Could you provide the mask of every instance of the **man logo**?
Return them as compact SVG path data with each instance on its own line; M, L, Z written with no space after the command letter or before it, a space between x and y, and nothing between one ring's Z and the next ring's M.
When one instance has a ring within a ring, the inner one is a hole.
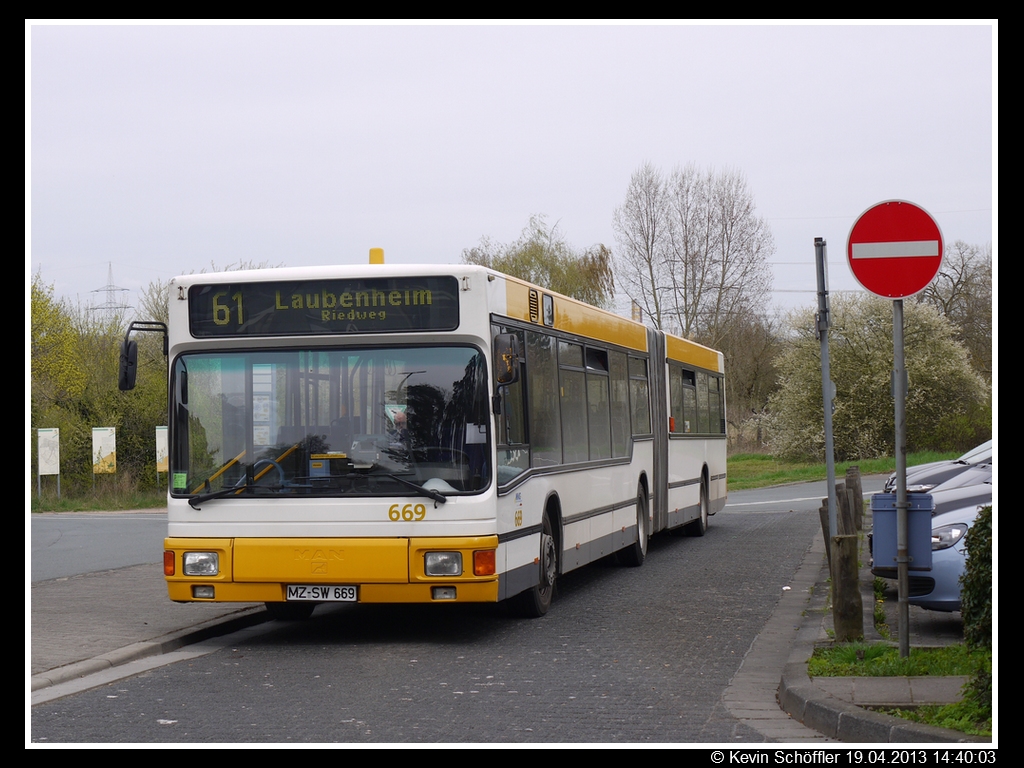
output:
M344 554L344 550L331 549L327 550L319 549L312 550L308 549L294 549L294 559L299 560L325 560L342 562L345 559Z

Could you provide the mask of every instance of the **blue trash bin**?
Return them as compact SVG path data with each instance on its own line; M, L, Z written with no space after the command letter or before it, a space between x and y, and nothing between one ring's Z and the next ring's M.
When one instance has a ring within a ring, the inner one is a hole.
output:
M909 571L927 571L932 569L931 524L934 502L931 494L908 492L907 499ZM897 525L896 494L878 493L871 497L872 525L872 546L873 568L897 568Z

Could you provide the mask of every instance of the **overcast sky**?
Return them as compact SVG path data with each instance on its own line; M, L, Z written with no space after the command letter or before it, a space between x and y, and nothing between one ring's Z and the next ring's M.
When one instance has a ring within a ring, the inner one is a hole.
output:
M612 213L622 204L630 176L646 161L667 172L686 163L742 172L775 239L773 303L784 308L814 304L813 238L827 238L832 290L859 289L845 262L846 237L859 213L885 199L910 199L937 219L947 243L995 244L995 28L993 23L918 25L373 25L141 25L27 24L29 266L61 295L87 304L104 303L109 266L129 305L149 282L242 260L295 266L366 262L370 247L383 247L388 262L455 262L484 235L503 242L515 239L532 214L545 214L577 248L603 243L616 250Z

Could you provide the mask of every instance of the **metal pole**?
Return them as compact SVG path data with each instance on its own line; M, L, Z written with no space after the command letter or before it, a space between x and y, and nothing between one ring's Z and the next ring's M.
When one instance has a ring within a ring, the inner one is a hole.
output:
M828 341L829 311L827 276L827 244L824 238L815 238L815 258L817 278L818 309L816 327L816 334L820 340L825 439L825 451L827 474L828 511L829 525L829 540L838 535L834 453L832 422L832 406L835 395L835 388L830 376L830 365Z
M895 405L896 512L897 516L897 558L899 649L901 658L909 658L909 563L908 540L908 513L906 475L906 410L907 377L905 368L903 300L893 300L893 327L894 361L892 386Z

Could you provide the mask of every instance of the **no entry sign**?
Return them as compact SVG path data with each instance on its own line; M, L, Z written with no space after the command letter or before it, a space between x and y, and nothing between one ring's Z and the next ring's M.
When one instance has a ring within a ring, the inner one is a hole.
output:
M866 290L885 298L902 299L920 292L933 280L941 266L944 246L940 229L932 217L921 207L907 201L891 200L874 205L863 213L853 225L848 239L847 254L851 270L858 281Z

